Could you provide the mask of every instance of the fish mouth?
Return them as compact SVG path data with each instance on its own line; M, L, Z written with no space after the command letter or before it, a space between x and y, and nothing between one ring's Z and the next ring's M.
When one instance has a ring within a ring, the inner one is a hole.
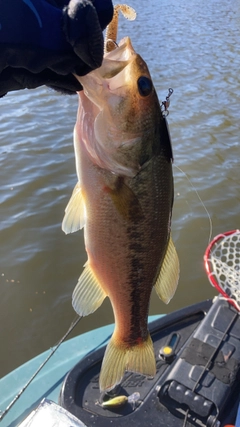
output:
M101 77L104 79L109 79L114 77L118 74L128 65L128 61L118 61L106 60L106 61L101 68L102 68L101 73Z
M104 59L102 65L99 69L100 75L101 73L102 78L112 78L118 74L126 67L136 54L132 45L129 37L124 37L126 38L122 39L115 49L105 54Z
M119 43L115 49L109 52L108 52L104 55L104 59L119 60L125 61L129 61L130 57L136 54L129 37L124 37Z
M105 54L101 67L91 72L85 76L80 76L74 75L84 88L89 77L93 78L101 85L101 79L110 79L114 77L120 73L131 61L136 55L130 39L129 37L124 37L120 42L115 49Z

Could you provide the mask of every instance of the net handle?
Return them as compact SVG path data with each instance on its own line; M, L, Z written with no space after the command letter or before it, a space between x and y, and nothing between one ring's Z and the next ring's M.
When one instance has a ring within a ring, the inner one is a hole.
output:
M209 244L206 249L204 256L204 264L207 275L210 282L226 300L230 303L240 312L240 308L236 301L234 300L230 297L226 293L219 285L212 272L211 271L209 260L211 258L210 254L213 246L214 246L216 242L223 238L236 233L240 231L239 229L235 229L235 230L228 231L220 234L215 237Z

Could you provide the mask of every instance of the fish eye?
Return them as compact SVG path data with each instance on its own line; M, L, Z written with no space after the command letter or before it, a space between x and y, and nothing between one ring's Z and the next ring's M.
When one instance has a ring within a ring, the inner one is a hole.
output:
M137 83L138 85L138 89L141 96L147 96L151 93L153 85L151 80L147 77L146 76L142 76L138 79Z

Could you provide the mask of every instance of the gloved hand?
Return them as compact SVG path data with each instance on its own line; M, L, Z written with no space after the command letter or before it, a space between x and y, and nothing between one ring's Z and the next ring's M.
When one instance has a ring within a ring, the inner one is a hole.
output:
M26 88L35 88L42 85L46 85L57 90L68 93L74 93L82 89L81 85L72 74L84 75L101 65L103 54L103 37L102 32L111 20L113 15L112 0L0 0L0 97L10 91Z

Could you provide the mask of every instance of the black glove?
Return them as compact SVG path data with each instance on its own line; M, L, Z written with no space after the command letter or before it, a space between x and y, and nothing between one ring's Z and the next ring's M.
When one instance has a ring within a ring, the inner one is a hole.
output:
M112 0L0 0L0 97L9 91L27 88L35 88L42 85L46 85L57 90L68 93L74 93L82 89L81 85L72 74L84 75L101 65L103 54L103 37L102 32L111 20L113 15Z

